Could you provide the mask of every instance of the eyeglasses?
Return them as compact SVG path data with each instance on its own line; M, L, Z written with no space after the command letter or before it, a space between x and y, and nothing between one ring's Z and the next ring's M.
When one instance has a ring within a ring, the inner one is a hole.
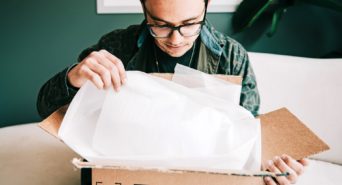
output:
M201 29L205 22L204 20L198 22L177 26L163 25L147 24L148 27L152 36L156 38L166 38L170 37L173 32L173 31L177 30L183 37L189 37L197 35L200 33Z
M165 25L147 24L147 26L152 36L156 38L167 38L171 36L173 32L177 30L183 37L189 37L194 36L199 34L202 28L202 27L205 23L207 8L207 4L205 4L204 11L203 9L202 16L204 12L204 16L202 20L202 21L180 25L178 26L172 26L167 24ZM144 5L143 6L145 17L149 16L153 19L158 20L158 18L154 18L146 8Z

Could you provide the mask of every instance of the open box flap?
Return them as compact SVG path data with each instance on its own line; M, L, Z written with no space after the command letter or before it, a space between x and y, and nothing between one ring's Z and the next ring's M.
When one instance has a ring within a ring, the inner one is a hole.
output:
M282 108L259 116L261 122L262 144L262 161L264 162L267 160L271 159L275 156L279 156L283 154L287 154L297 160L329 149L329 146L324 142L307 127L293 114L285 108Z
M65 114L68 108L68 105L64 105L66 106L63 106L54 112L49 116L46 118L41 122L37 125L39 126L44 130L58 139L61 140L58 136L58 132Z

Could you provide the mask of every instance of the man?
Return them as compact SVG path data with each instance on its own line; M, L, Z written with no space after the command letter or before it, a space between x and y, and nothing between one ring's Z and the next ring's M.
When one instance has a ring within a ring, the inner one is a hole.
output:
M37 104L38 110L42 117L46 117L60 107L70 102L80 87L88 80L95 84L100 89L110 88L112 85L117 92L127 81L125 70L138 70L146 72L173 72L176 62L210 74L220 74L239 75L243 77L240 104L256 116L259 108L259 98L255 78L246 52L241 45L232 39L216 31L205 19L208 0L141 0L144 11L145 20L140 26L131 26L123 30L116 30L102 37L97 44L83 51L79 57L79 63L71 66L56 75L45 84L40 91ZM284 155L271 160L265 167L271 172L290 172L289 177L278 177L275 181L270 178L265 179L266 183L271 185L276 183L285 184L294 183L303 170L306 160L295 161L290 156Z

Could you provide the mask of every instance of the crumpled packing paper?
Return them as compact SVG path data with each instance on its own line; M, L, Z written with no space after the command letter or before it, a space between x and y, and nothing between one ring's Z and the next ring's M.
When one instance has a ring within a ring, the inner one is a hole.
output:
M172 81L159 78L142 72L132 71L127 72L127 82L118 93L111 88L104 90L98 90L91 82L87 82L78 92L71 103L65 116L58 134L61 139L72 149L90 162L101 165L113 165L117 166L174 169L234 169L259 170L261 165L261 141L259 120L254 118L250 112L238 105L241 86L218 79L204 73L177 64Z

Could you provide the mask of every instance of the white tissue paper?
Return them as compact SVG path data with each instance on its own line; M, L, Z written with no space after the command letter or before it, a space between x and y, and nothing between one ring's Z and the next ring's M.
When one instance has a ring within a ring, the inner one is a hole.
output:
M176 65L175 72L173 76L172 81L176 83L208 94L217 97L221 98L227 101L235 103L237 105L239 105L240 96L241 92L241 86L221 79L215 78L210 75L188 67L181 65Z
M113 165L117 166L174 169L191 169L195 170L212 169L222 170L233 169L259 170L261 165L261 141L259 120L254 118L252 114L237 103L240 97L235 94L240 93L241 86L232 84L195 70L190 69L184 66L177 65L174 76L172 81L159 78L142 72L132 71L127 72L127 82L117 94L111 87L107 90L98 90L92 83L88 82L77 93L69 107L59 131L59 137L75 151L90 162L101 165Z

